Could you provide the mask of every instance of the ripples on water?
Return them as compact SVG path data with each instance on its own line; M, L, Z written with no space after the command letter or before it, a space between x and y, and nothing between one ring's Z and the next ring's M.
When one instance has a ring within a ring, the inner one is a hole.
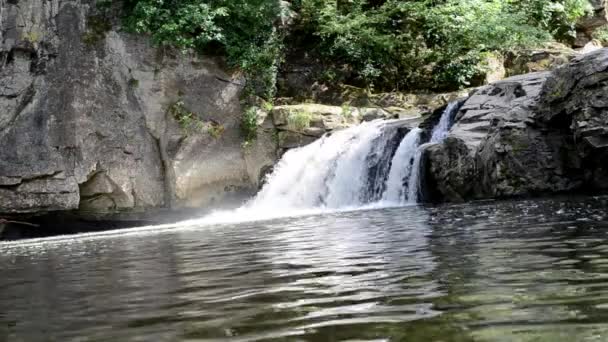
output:
M169 230L154 234L107 235L0 244L0 341L202 341L206 340L345 341L608 341L608 258L606 198L485 203L433 208L400 208L330 214L250 223Z

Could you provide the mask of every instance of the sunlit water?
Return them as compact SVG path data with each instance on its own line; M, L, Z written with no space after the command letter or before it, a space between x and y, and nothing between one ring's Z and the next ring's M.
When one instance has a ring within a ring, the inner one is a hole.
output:
M608 226L605 197L473 204L429 208L415 207L346 212L234 224L182 227L80 236L0 243L0 341L204 341L208 340L343 341L608 341Z

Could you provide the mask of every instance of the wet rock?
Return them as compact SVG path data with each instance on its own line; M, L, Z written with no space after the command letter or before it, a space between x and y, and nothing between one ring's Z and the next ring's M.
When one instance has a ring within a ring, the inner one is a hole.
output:
M381 108L360 108L359 111L362 121L371 121L381 119L394 119L399 118L399 114L390 111L390 109L386 110Z
M445 142L427 147L424 152L424 172L428 195L427 201L461 201L473 199L523 196L589 189L602 190L608 178L603 166L607 160L603 151L607 145L606 134L607 92L608 49L603 49L596 52L575 58L571 62L551 72L540 72L511 77L478 89L467 99L456 116L457 120Z
M556 70L547 81L543 89L541 102L536 115L537 120L556 130L563 130L568 132L576 143L576 154L585 168L586 177L585 181L589 188L601 189L605 187L608 171L605 167L608 157L606 141L608 137L608 49L604 48L577 58L567 67Z
M309 136L289 131L280 131L278 134L278 142L279 148L285 150L299 147L307 145L315 141L317 138L313 136Z
M258 116L258 118L264 117L258 123L257 134L257 138L244 147L244 157L249 180L258 188L263 184L264 178L273 167L279 158L278 134L272 121L273 119L268 112Z

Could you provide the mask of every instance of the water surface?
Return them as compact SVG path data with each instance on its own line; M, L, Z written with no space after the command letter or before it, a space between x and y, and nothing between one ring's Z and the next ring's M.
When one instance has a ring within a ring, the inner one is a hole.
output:
M191 226L187 229L146 230L4 243L0 243L0 341L259 341L608 341L608 220L605 210L608 199L595 197L509 202L487 202L457 206L397 208L346 212L234 224Z

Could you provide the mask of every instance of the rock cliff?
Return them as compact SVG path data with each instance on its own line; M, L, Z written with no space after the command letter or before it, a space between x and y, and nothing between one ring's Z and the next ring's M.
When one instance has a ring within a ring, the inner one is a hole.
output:
M608 189L608 148L608 49L602 49L575 58L569 63L551 72L540 72L512 77L480 88L474 91L464 104L457 115L457 120L444 143L428 146L424 153L426 199L433 201L462 201L471 199L522 196L571 191L599 191Z
M121 32L118 23L95 8L93 1L51 0L47 1L27 0L12 1L0 0L0 193L0 213L19 213L78 210L83 213L107 214L144 211L151 208L211 205L239 193L257 189L259 170L274 163L277 153L269 132L261 129L258 142L245 151L240 130L242 108L239 101L243 80L225 72L216 60L191 56L172 56L169 52L153 47L145 37L137 37ZM196 123L194 130L183 124L186 119ZM178 103L183 113L172 113L171 108Z
M372 95L348 86L324 102L335 106L290 103L265 110L258 108L258 139L247 144L240 129L244 110L240 101L245 81L238 73L230 74L219 58L183 55L153 46L147 38L122 32L115 8L98 9L91 0L0 0L0 203L0 215L54 212L74 212L81 216L108 217L123 213L139 213L158 208L211 207L254 193L283 150L307 144L327 132L364 121L379 118L416 118L420 112L432 110L461 94L415 95L392 93ZM441 144L427 146L424 153L425 197L431 201L460 201L478 198L518 196L588 189L608 189L608 70L608 51L604 49L581 56L544 53L542 59L537 52L512 58L513 70L526 72L568 63L554 70L516 76L476 89L462 106L448 138ZM325 101L321 91L318 100Z

